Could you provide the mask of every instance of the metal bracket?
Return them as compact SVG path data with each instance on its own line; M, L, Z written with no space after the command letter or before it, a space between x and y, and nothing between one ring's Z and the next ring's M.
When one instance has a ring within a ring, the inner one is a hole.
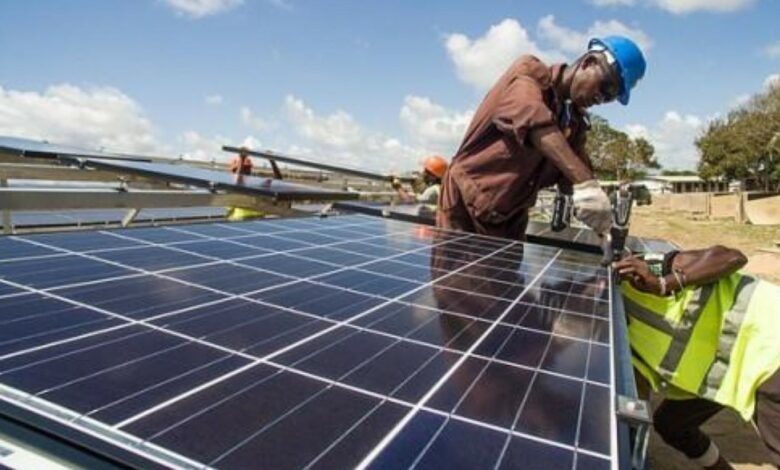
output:
M269 161L273 171L274 178L279 180L283 180L283 176L275 160L271 159Z
M126 227L130 225L134 220L141 210L137 208L131 208L123 218L121 222L121 227Z
M10 209L6 207L2 209L2 221L3 233L8 234L13 233L13 226L11 217L11 213ZM4 188L8 187L8 180L5 178L0 178L0 187Z
M333 203L327 203L318 213L319 217L324 218L328 217L330 213L333 209Z
M618 418L634 426L648 426L652 425L652 418L650 414L650 406L649 402L641 399L628 397L624 395L617 395L616 411Z

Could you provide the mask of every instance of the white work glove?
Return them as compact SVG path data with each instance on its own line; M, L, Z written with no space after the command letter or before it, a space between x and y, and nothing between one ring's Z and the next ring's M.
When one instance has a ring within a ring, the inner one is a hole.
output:
M599 235L609 234L613 221L611 204L608 196L601 188L598 182L594 179L573 185L573 194L572 199L574 214L577 218L590 227Z

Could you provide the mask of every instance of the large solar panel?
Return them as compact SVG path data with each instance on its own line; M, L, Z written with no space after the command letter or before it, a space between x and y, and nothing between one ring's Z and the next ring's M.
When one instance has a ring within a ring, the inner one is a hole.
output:
M188 468L280 468L419 467L617 469L620 455L615 409L615 342L620 340L611 316L613 288L608 271L598 265L599 256L358 215L349 216L3 237L0 248L0 403L92 439L149 464Z
M280 201L323 200L341 200L356 199L360 196L354 192L336 191L296 184L274 179L250 176L241 176L239 180L235 175L222 171L203 169L181 165L175 165L160 163L142 162L94 158L78 159L79 164L92 168L133 174L196 186L227 190L233 192L270 197Z
M46 158L54 158L64 155L110 159L114 158L119 159L127 159L145 161L152 161L147 157L132 156L118 153L85 149L77 147L50 143L43 141L14 137L0 136L0 153L29 157Z

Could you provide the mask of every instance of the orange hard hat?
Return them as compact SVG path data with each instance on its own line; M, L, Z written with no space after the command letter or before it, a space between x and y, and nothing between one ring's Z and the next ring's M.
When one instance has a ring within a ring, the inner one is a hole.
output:
M424 169L433 175L438 178L442 178L447 170L448 164L446 160L443 157L436 155L430 156L425 159L423 165Z

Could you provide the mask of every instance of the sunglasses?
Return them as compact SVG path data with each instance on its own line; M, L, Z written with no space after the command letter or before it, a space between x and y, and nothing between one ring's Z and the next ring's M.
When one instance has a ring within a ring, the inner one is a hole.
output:
M620 95L620 82L618 78L616 70L612 67L603 63L600 59L599 64L602 71L603 79L600 85L598 101L601 103L609 102L614 100Z

